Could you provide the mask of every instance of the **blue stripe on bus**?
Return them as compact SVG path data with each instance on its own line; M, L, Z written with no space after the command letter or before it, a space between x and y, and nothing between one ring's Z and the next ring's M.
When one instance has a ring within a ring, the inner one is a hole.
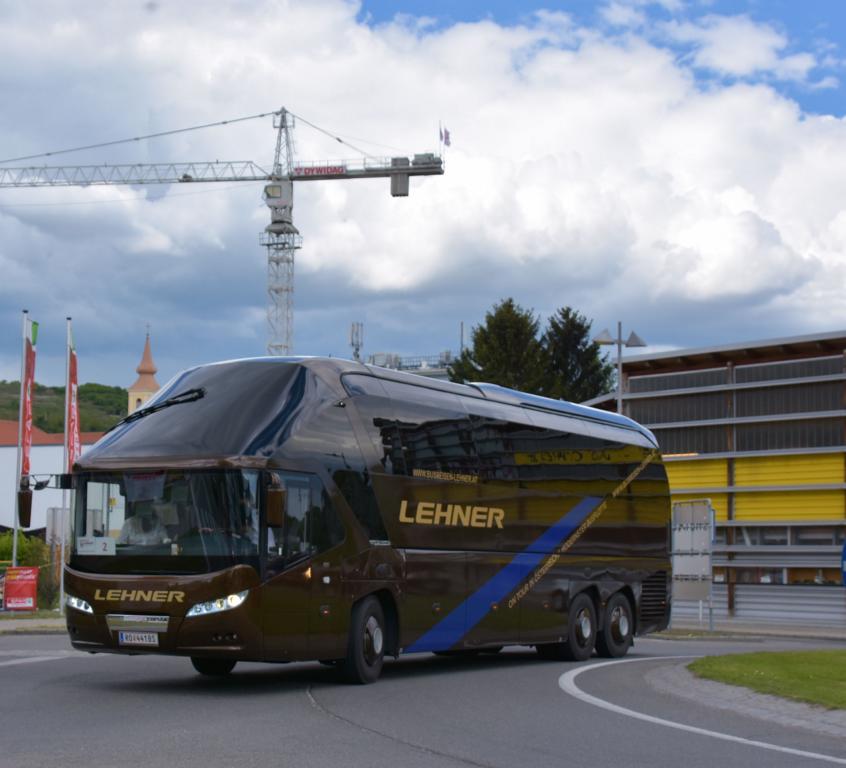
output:
M449 649L478 624L491 611L491 605L504 599L550 554L572 535L581 524L602 501L596 497L585 497L546 531L439 622L407 648L405 652L417 652Z

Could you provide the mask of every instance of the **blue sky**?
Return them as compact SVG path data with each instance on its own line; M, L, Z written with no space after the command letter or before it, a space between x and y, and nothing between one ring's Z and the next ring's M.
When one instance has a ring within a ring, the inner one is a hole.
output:
M846 4L835 0L687 0L667 3L620 3L638 7L649 23L700 19L704 16L747 17L757 23L770 26L786 37L785 53L813 51L842 61L818 68L820 72L832 73L842 80L844 52L846 48ZM531 14L540 8L567 13L580 23L602 29L609 33L620 32L603 16L603 11L611 4L589 0L569 0L543 3L471 0L458 3L441 0L425 2L392 2L388 0L362 0L358 17L364 23L375 25L388 23L399 14L431 18L433 28L442 28L458 23L474 23L488 18L506 26L524 23ZM779 88L789 94L808 112L840 115L844 114L843 90L841 86L816 89L793 83L783 83ZM701 69L696 74L704 81L721 78ZM676 44L673 49L683 58L688 49L684 45Z
M544 319L563 304L578 308L600 329L621 320L658 350L846 329L842 286L846 280L846 137L843 90L846 79L846 4L832 1L624 0L544 3L258 0L216 3L106 2L95 7L59 0L0 6L0 82L6 107L0 115L0 159L286 108L377 154L437 150L439 121L452 131L444 176L413 180L408 199L390 198L385 180L298 184L293 217L305 240L295 265L294 352L347 356L350 323L364 321L364 351L418 355L458 349L460 322L470 330L495 302L509 295ZM62 382L64 317L74 317L82 380L131 384L149 322L162 382L181 368L206 361L262 354L266 343L266 261L257 239L269 218L257 184L200 188L0 189L0 378L18 378L20 309L26 306L41 323L39 381ZM115 148L56 157L60 163L149 162L221 159L271 161L275 135L269 118ZM349 158L351 151L299 122L294 136L299 160Z

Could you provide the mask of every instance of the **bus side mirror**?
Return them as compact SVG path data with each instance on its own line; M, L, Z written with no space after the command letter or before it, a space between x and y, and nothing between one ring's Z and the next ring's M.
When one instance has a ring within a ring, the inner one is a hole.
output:
M57 488L64 490L72 490L73 486L72 480L74 475L67 473L57 475Z
M284 517L286 492L283 488L268 488L266 492L267 520L268 527L282 528L284 521Z
M19 525L23 528L29 528L31 523L32 497L33 492L29 489L23 489L18 491L17 497L18 503L18 515Z

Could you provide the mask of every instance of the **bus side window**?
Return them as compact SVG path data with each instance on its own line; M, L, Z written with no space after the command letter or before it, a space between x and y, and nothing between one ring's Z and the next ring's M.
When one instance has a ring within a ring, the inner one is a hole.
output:
M343 526L319 478L313 475L288 473L273 473L267 495L269 500L275 497L277 501L269 502L267 509L267 552L272 557L283 557L287 563L325 550L344 540ZM284 513L280 520L276 506L280 496Z
M381 419L378 425L381 429L384 443L392 460L393 474L414 475L416 471L424 472L431 471L478 477L479 467L478 455L472 437L472 427L466 411L457 395L410 384L384 380L382 384L391 399L393 418Z
M344 527L321 481L316 477L311 477L311 503L307 516L308 542L312 553L319 553L327 550L344 540Z

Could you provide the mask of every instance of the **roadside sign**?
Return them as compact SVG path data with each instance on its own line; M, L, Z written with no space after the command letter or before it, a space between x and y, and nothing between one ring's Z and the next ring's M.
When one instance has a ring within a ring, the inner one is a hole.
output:
M5 610L37 610L37 597L38 567L9 567L6 571L5 577L4 604Z
M708 604L709 629L713 630L712 557L712 550L714 538L714 511L709 499L703 499L680 502L674 502L672 512L672 543L673 601L699 600L700 625L702 621L703 602L707 600Z
M673 503L672 522L672 543L673 597L680 600L706 600L710 598L712 577L711 560L714 524L714 512L708 499L679 502Z

